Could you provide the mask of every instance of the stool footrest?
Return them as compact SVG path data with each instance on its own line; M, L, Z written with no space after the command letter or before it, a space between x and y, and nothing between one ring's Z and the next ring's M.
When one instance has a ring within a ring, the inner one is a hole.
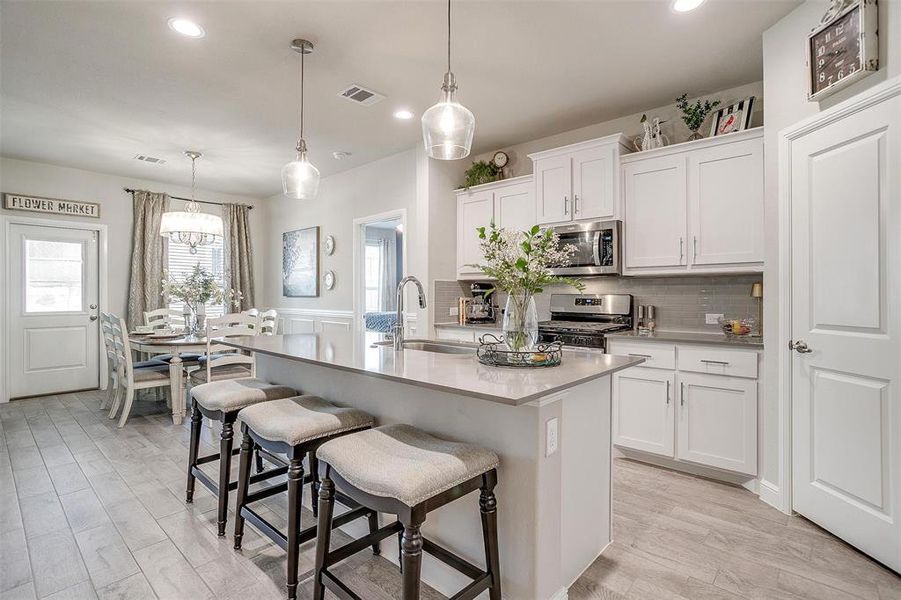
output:
M283 551L287 551L287 538L280 530L276 528L249 507L245 506L241 508L241 516L245 519L261 532L278 545Z
M456 594L450 597L448 600L473 600L481 593L489 588L491 584L491 577L488 573L484 573Z
M321 572L322 583L335 595L342 600L362 600L362 598L349 589L346 585L325 569L324 568Z
M403 527L397 520L389 525L385 526L374 532L354 541L344 545L328 554L325 560L325 566L329 567L350 557L375 543L394 535L403 530ZM369 511L362 507L354 510L363 510L365 514ZM335 518L332 524L337 525L338 518Z
M423 551L427 552L439 560L470 578L477 579L486 574L485 571L476 566L450 551L423 537Z

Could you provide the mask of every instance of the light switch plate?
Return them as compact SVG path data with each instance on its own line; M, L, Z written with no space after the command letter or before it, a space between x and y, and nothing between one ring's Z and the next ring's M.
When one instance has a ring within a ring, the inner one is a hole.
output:
M550 456L556 452L558 448L558 418L551 418L546 423L546 457Z
M449 316L458 316L459 314L459 308L457 307L450 307L449 310Z
M718 325L718 319L725 317L722 313L705 313L705 323L709 325Z

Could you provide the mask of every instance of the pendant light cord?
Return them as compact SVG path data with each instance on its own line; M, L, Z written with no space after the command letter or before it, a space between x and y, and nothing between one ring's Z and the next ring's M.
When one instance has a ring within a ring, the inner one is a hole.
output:
M199 207L195 200L195 192L196 170L196 156L191 155L192 165L192 171L191 194L191 200L186 209L187 212L199 212Z
M301 52L300 81L300 139L303 140L304 124L304 75L305 53Z
M447 9L447 72L451 72L451 0L448 0Z

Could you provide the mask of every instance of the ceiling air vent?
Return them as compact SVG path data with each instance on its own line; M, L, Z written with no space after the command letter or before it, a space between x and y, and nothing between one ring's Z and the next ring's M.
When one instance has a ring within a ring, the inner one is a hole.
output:
M165 164L166 160L164 159L150 156L141 154L137 154L132 158L138 160L152 164L159 165Z
M385 96L374 91L366 88L358 84L352 84L340 92L336 95L354 103L364 106L370 106L384 99Z

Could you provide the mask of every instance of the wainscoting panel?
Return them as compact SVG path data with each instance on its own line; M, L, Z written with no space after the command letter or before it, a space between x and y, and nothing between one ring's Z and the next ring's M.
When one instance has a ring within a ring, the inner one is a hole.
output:
M316 333L331 331L350 331L353 327L353 311L286 308L276 308L279 314L278 323L278 334Z

